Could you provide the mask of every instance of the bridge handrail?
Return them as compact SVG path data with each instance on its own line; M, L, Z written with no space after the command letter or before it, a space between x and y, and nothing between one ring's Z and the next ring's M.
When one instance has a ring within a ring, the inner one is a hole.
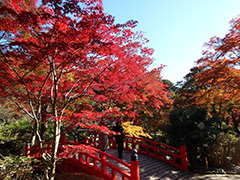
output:
M40 158L41 156L40 152L39 151L39 146L34 146L30 147L30 145L27 145L26 150L26 155L29 155L36 158ZM50 149L51 151L51 146L53 142L51 140L50 142L46 142L42 143L43 148L42 149L44 154L48 154L46 153L50 154L51 153ZM46 146L47 144L47 148Z
M110 154L104 152L98 149L96 148L98 147L93 147L95 148L94 151L100 155L98 156L104 156L109 158L117 162L122 164L128 168L132 167L131 166L131 165L123 161L118 158L115 157ZM65 144L70 145L76 145L83 144L84 140L79 142L74 142L66 141ZM93 138L89 138L88 140L95 139ZM80 152L84 154L87 152Z
M151 143L160 145L165 147L171 149L178 151L179 151L181 150L175 147L171 146L170 146L166 144L154 141L147 139L137 137L133 137L127 136L127 138L131 138L131 139L143 141Z
M80 167L83 168L87 168L83 166L87 166L89 171L89 169L92 169L92 174L99 175L99 174L105 179L114 179L116 174L116 172L122 175L122 179L133 179L135 178L131 178L131 174L126 171L107 161L107 159L111 159L112 162L113 160L123 165L130 170L131 170L131 165L123 161L122 161L115 157L111 155L94 148L94 151L99 155L92 154L87 152L79 152L72 156L69 154L67 158L69 162L70 160L72 164L74 161L79 165L85 165ZM66 145L76 145L80 143L74 142L76 143L70 142L71 143L66 142ZM111 169L111 174L108 174L106 168L107 167ZM96 165L99 163L101 164L100 168ZM85 156L85 161L84 159Z
M180 149L161 143L157 142L147 139L135 137L130 137L128 136L125 141L126 145L125 144L125 149L131 149L133 148L138 150L138 152L158 159L173 165L185 171L188 171L187 160L186 146L181 144ZM129 144L131 144L131 148L130 148L129 148ZM131 141L127 140L130 139L131 139ZM152 153L151 151L152 149Z
M130 150L137 149L139 154L140 153L153 157L170 164L179 168L185 171L188 171L187 159L186 146L181 144L180 149L162 143L138 137L125 136L124 143L124 149L126 150ZM98 138L99 137L95 136L90 138L82 140L81 142L91 146L97 148L99 147ZM111 134L109 137L109 144L110 148L117 148L116 143L112 138Z
M115 179L116 173L120 174L121 175L123 180L129 179L130 180L134 180L136 179L130 172L135 171L135 168L139 168L134 165L130 164L127 163L111 155L101 151L100 150L93 147L96 154L92 154L87 152L78 152L74 155L68 154L66 158L65 156L62 160L63 163L68 163L68 165L73 165L73 164L79 167L87 170L88 172L91 171L91 173L101 177L104 177L104 179ZM92 137L79 142L75 142L65 141L67 139L64 139L60 141L59 152L61 151L62 145L66 145L67 146L83 144L89 145L88 141L92 140L96 142L96 137ZM28 147L26 151L26 155L29 155L35 158L39 158L42 156L39 152L39 147L37 146L33 146L32 148ZM47 142L43 143L43 153L47 153L51 155L51 151L52 143L54 142ZM107 161L107 159L118 163L121 164L127 168L129 172L128 172ZM66 168L65 165L62 166L58 164L58 168L59 170L63 170L66 172L71 172L71 167ZM110 168L111 170L111 174L108 174L106 167ZM97 165L97 162L101 164L100 169ZM92 162L90 164L90 158ZM85 157L85 161L84 159L83 157Z
M124 150L130 150L137 149L139 153L145 154L163 161L173 165L185 171L188 171L187 161L186 146L181 144L180 149L165 144L142 138L126 136L124 142ZM103 160L107 158L122 164L126 167L130 169L130 172L135 171L136 168L140 168L134 165L130 164L126 163L111 155L103 152L97 149L95 149L99 156L103 157L105 158L100 158L97 156L93 156L86 152L79 152L78 157L86 156L86 162L80 161L82 165L83 164L95 170L93 174L97 175L99 174L106 179L114 179L116 172L122 175L122 179L134 179L134 177L131 177L132 173L129 173L112 164L108 162ZM88 145L95 148L99 148L98 136L94 136L77 142L78 141L72 142L66 141L66 136L62 136L60 141L60 145L76 145L83 144ZM40 158L39 147L33 147L27 149L28 154L36 158ZM44 142L43 145L43 152L50 154L51 152L51 146L52 142ZM116 143L112 136L109 136L109 148L117 148ZM105 169L107 165L111 170L112 174L110 176ZM88 159L91 157L93 161L93 165L90 165ZM101 169L97 168L96 163L101 162ZM77 161L79 160L72 158L74 157L69 157L72 160Z

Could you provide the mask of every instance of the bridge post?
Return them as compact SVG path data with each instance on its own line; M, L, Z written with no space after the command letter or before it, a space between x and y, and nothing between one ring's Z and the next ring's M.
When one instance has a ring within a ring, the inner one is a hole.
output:
M186 149L186 145L184 139L185 138L181 138L180 140L180 144L181 158L182 166L182 170L187 171L188 171L187 155Z
M25 152L26 156L31 154L30 153L31 144L29 142L26 144L26 147Z
M104 154L102 154L101 157L101 164L102 172L104 175L104 177L107 173L106 160L106 158Z
M140 180L139 168L139 164L137 150L135 149L133 149L131 157L131 167L130 172L131 176L131 180Z

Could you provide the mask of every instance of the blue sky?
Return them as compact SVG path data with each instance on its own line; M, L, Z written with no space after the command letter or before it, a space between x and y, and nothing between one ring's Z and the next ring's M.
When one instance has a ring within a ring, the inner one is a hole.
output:
M103 0L103 5L106 12L114 16L117 23L123 23L132 19L138 21L137 31L143 31L149 40L148 46L156 50L153 56L155 60L153 64L149 68L158 67L162 64L167 66L162 70L162 77L171 81L174 83L183 79L183 78L195 64L195 63L201 56L202 48L205 42L208 42L211 37L216 36L223 37L228 31L230 27L229 22L240 14L240 0Z

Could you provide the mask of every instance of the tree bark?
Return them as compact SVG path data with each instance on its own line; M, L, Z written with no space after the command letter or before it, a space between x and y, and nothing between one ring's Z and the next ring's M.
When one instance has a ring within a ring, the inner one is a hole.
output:
M49 178L50 176L50 180L54 180L55 176L56 168L57 157L58 145L59 147L60 133L61 133L60 130L60 121L58 121L56 120L54 124L54 138L52 152L51 164L50 173Z
M238 121L237 119L233 114L232 117L233 122L234 126L234 129L236 133L240 134L239 125L240 121L239 123L239 119Z

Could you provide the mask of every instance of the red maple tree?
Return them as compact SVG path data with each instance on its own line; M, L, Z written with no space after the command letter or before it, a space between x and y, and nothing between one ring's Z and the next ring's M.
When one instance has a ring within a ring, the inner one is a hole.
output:
M148 100L155 108L160 108L168 93L162 84L158 83L159 87L149 82L144 92L136 88L148 72L147 68L152 62L152 49L145 46L147 40L140 34L133 31L137 21L129 21L124 24L115 24L112 16L104 13L101 0L70 0L66 1L58 0L30 1L12 0L3 0L0 5L0 24L0 49L1 53L0 66L0 93L1 99L9 99L30 117L34 123L35 129L34 133L41 150L44 139L44 130L46 123L53 123L54 131L50 172L46 172L46 178L54 179L57 157L57 152L61 131L62 122L77 124L85 128L109 132L106 128L96 125L96 121L104 119L125 117L127 119L134 116L135 111L125 113L119 108L112 106L99 110L97 104L110 104L114 101L119 104L130 105L138 99L144 102ZM154 93L158 87L157 94Z

